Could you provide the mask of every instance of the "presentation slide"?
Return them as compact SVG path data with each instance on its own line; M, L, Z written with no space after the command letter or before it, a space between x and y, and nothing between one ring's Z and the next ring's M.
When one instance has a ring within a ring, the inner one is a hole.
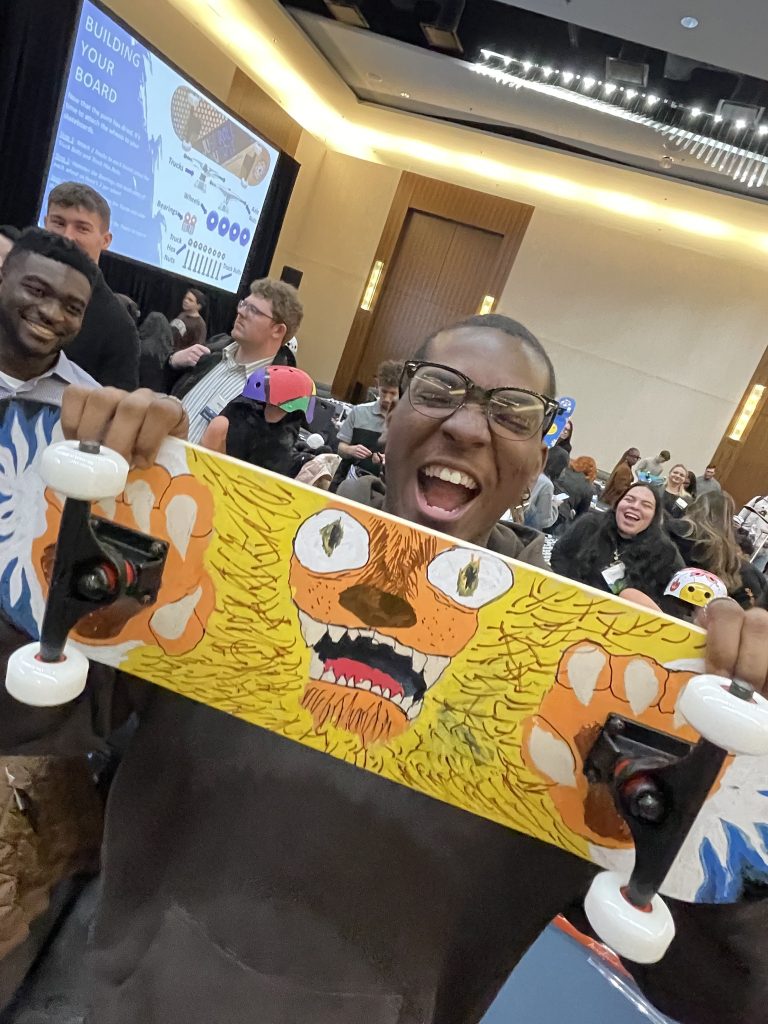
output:
M85 181L105 196L112 209L113 252L232 292L237 291L275 167L279 152L205 96L89 0L83 3L41 210L42 223L50 190L62 181Z

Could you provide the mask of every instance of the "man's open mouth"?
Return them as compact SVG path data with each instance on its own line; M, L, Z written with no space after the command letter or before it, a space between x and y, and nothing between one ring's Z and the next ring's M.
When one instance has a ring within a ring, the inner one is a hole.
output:
M481 491L480 485L473 475L465 471L439 463L434 463L425 466L418 471L418 483L425 502L430 508L450 513L458 512L472 501Z
M437 682L449 662L449 657L425 654L403 644L391 637L369 628L352 628L322 623L299 611L300 624L304 640L312 650L310 673L311 679L346 687L370 691L395 705L410 720L416 718L422 708L425 691Z

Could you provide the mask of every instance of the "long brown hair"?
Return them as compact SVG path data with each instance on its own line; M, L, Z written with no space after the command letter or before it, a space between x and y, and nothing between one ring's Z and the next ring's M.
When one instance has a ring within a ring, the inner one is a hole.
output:
M681 520L681 526L685 525L688 529L687 536L695 543L695 557L702 567L713 573L723 581L730 592L737 590L742 584L740 571L743 559L736 538L733 522L735 503L729 494L719 491L713 491L701 495L687 507L685 515Z

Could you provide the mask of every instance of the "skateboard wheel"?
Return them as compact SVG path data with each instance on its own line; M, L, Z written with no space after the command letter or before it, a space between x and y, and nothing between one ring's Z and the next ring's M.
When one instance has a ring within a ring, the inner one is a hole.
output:
M721 677L707 674L694 677L688 683L679 700L678 709L691 726L705 739L732 754L768 755L768 701L756 693L746 700L729 691L729 681Z
M637 963L655 963L663 958L676 932L672 915L661 897L654 896L648 908L636 908L622 893L627 881L616 872L606 871L597 875L591 885L584 902L584 908L589 921L599 938L619 956Z
M89 664L88 659L76 649L66 644L61 662L48 662L38 659L40 643L32 643L18 649L8 659L6 675L6 688L9 694L21 703L38 707L55 707L72 701L82 693L85 687Z
M41 460L40 471L46 485L68 498L90 501L96 501L119 496L124 491L129 468L128 464L122 456L110 449L102 447L98 452L82 450L78 441L62 441L50 445L44 452Z

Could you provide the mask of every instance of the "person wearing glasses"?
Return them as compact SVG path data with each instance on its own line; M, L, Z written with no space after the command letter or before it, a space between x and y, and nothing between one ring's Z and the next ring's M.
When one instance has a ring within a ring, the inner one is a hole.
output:
M282 281L266 278L252 282L249 296L239 302L237 315L231 333L231 340L217 351L210 351L206 345L193 345L172 354L169 360L171 374L185 371L173 386L170 392L181 400L189 417L189 442L199 443L208 425L233 399L242 394L247 379L257 370L271 364L295 366L295 358L285 342L294 337L303 317L303 306L294 287Z
M99 901L86 959L67 951L68 963L88 965L87 999L98 1024L170 1021L191 1024L269 1022L308 1024L478 1024L509 973L553 916L582 898L596 869L574 856L166 690L146 685L134 692L138 723L111 785ZM357 498L410 522L540 565L541 536L497 521L541 472L546 451L543 439L558 408L553 367L540 343L527 329L505 317L490 315L465 321L435 334L404 367L398 402L387 420L386 479L359 479ZM748 902L734 906L673 906L678 934L663 962L646 968L629 965L649 996L683 1024L764 1024L768 988L764 955L768 904L755 877ZM35 750L66 737L93 750L100 709L131 710L127 682L99 665L100 679L79 701L55 712L16 704L0 687L0 748L33 741ZM768 614L724 600L707 607L708 670L768 689ZM110 419L126 426L122 393L76 391L67 397L69 432L88 417L90 433L110 437ZM145 410L144 434L171 403Z

